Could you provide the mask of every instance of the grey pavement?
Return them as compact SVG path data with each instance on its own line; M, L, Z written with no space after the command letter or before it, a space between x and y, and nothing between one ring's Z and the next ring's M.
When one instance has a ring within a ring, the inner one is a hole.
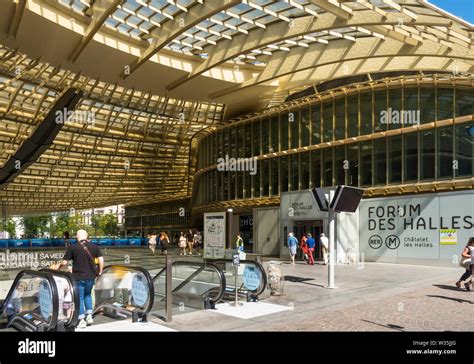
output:
M474 293L456 289L454 283L462 272L459 268L434 267L378 263L365 263L363 269L359 269L355 266L336 266L336 289L327 289L327 266L319 265L311 266L300 263L293 266L284 263L280 266L286 278L283 296L272 296L262 301L287 306L290 310L250 319L243 319L212 312L212 310L191 312L174 317L170 324L159 322L179 331L295 331L301 330L316 331L397 331L453 330L457 331L474 330L474 322L469 319L474 309Z

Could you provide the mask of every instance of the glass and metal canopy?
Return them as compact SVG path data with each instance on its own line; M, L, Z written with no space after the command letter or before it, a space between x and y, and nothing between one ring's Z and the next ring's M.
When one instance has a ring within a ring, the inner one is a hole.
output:
M8 0L0 18L0 90L0 167L19 148L46 114L62 92L73 86L85 92L76 110L94 115L94 123L66 123L48 150L0 193L3 204L13 213L69 210L120 203L136 203L189 197L192 190L197 142L204 133L244 112L254 112L282 102L291 94L322 82L357 75L408 70L450 72L470 77L474 71L473 25L421 0L167 0ZM49 37L39 46L34 35Z

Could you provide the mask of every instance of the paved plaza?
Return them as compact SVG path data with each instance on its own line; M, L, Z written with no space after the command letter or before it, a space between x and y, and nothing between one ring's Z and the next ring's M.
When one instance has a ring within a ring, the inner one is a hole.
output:
M170 324L160 323L181 331L331 331L474 331L474 322L469 318L474 307L474 292L459 290L452 285L462 272L457 268L432 267L373 263L366 263L362 269L355 266L336 266L336 289L327 289L327 266L320 265L310 266L301 263L293 266L284 262L281 267L285 277L284 295L278 297L272 296L261 302L279 305L287 308L278 312L266 314L264 308L261 316L246 319L223 314L210 310L193 312L175 316Z

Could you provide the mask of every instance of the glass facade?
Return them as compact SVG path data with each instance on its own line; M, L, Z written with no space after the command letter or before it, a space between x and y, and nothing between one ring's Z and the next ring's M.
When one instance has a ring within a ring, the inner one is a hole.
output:
M369 88L333 97L319 96L299 106L242 121L222 128L201 140L199 150L198 169L209 168L194 181L200 184L213 186L207 192L197 197L197 205L213 203L221 200L277 196L283 192L301 190L316 187L343 184L364 187L391 185L469 177L473 175L474 123L468 118L448 124L436 125L426 125L418 131L411 126L473 115L474 89L457 86L442 85L420 86L411 84L406 86ZM218 158L225 157L226 152L230 158L259 158L255 176L247 171L217 171L214 167ZM395 129L404 129L402 134ZM386 136L379 132L390 132Z

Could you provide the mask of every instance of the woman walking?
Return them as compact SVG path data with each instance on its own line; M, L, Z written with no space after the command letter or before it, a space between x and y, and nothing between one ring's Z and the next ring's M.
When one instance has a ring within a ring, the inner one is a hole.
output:
M178 245L180 249L180 255L186 255L187 238L186 237L182 231L180 234L180 236L178 241Z
M161 248L162 254L167 255L167 251L170 241L168 236L165 231L160 234L160 239L159 237Z
M461 260L459 265L466 269L464 273L460 278L455 284L459 289L463 281L465 286L466 290L470 291L470 286L472 282L472 278L474 267L474 237L471 237L468 242L461 255ZM470 277L470 281L466 281L469 279Z
M153 255L155 255L155 251L157 243L156 238L157 238L156 234L152 233L153 234L148 235L149 243L149 247L152 252Z

